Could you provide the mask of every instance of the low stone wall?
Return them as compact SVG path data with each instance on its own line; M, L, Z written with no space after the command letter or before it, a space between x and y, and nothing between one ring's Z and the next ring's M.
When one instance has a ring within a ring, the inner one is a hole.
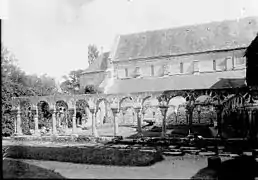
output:
M153 164L158 161L161 161L163 158L161 153L156 151L141 151L138 149L126 149L106 147L105 146L99 147L94 146L92 147L46 147L24 146L9 146L8 153L7 157L11 158L20 159L48 160L64 162L68 162L88 164L110 165L129 166L147 166Z

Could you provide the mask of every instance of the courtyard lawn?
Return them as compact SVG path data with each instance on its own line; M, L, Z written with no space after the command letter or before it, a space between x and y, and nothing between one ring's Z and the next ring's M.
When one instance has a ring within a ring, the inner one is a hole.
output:
M135 179L138 178L157 178L176 179L180 178L187 179L191 178L194 175L201 169L207 166L207 161L205 157L189 156L182 157L164 157L166 159L151 166L143 167L105 166L101 165L89 165L81 164L67 163L52 161L23 160L21 161L44 168L50 169L54 170L59 173L66 178L84 179L91 178L103 179L106 178L112 179L121 178Z
M66 178L62 176L58 173L53 171L53 170L41 167L36 166L38 165L29 164L25 162L17 160L11 159L4 159L2 163L3 163L3 170L2 168L3 178L6 179L30 179L34 178L45 179L64 179Z

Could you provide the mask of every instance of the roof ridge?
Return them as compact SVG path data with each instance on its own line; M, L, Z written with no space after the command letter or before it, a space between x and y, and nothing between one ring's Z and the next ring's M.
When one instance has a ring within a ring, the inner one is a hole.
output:
M231 22L238 21L242 21L246 19L251 19L258 18L258 16L248 16L246 17L238 19L240 20L235 19L231 19L219 20L211 21L202 23L188 24L179 26L163 28L158 29L148 30L136 32L124 34L120 34L121 37L135 35L140 35L148 33L152 33L156 32L172 30L177 29L182 29L201 26L212 24L216 24L216 23L218 24Z

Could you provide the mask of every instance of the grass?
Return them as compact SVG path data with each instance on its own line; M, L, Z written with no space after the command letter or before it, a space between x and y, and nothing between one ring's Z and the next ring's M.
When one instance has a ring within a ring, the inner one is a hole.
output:
M3 160L3 167L2 171L3 175L3 179L30 179L34 178L43 179L65 179L65 177L64 177L58 173L51 170L40 167L23 162L16 160L7 158Z

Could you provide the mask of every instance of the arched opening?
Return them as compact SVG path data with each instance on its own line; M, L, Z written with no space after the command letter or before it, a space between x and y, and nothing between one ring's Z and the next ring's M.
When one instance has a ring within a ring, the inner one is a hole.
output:
M49 104L45 101L41 101L37 103L38 115L38 127L41 132L41 134L42 134L46 135L51 133L52 125L52 113L51 115Z
M178 124L178 112L179 106L184 105L186 103L186 99L184 97L180 96L176 96L176 97L171 98L168 103L169 107L167 113L167 121L166 121L168 125L168 128L169 130L170 126L174 126L180 124L179 122Z
M60 100L56 102L56 110L57 114L56 119L57 130L59 134L67 134L69 130L69 128L72 128L72 114L69 113L68 109L68 105L65 101L61 100Z
M102 125L112 122L109 120L111 120L109 116L108 118L108 111L111 111L109 104L109 102L107 100L102 98L103 99L99 99L96 104L96 110L97 108L96 116L97 126L104 126Z
M89 110L89 106L86 100L80 99L76 101L76 124L77 128L80 128L85 129L86 127L87 122L90 117ZM87 110L88 109L88 112Z
M119 122L118 122L120 126L123 126L127 124L132 120L134 119L132 118L128 119L128 115L132 115L132 111L131 110L133 109L134 105L132 97L125 97L119 102L120 112L119 117ZM130 112L127 111L130 110Z

